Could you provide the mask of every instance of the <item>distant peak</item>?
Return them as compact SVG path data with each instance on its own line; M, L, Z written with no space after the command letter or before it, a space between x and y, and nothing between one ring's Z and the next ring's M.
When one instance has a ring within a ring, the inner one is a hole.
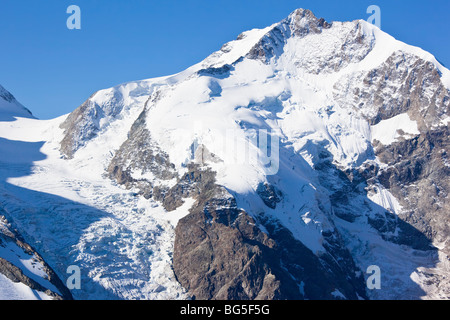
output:
M0 121L12 121L14 116L29 118L34 118L31 112L17 101L15 97L7 90L2 86L0 84Z

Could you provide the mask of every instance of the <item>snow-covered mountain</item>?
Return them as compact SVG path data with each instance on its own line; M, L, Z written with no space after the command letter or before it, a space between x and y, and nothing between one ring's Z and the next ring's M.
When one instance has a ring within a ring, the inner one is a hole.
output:
M12 121L16 115L17 116L27 118L34 118L31 112L18 102L13 95L0 85L0 121Z
M95 93L71 114L45 122L27 117L0 123L1 169L0 205L9 221L55 271L61 280L67 278L66 268L74 264L82 269L81 290L72 290L73 298L172 299L429 299L450 298L449 269L449 182L448 139L450 73L431 54L396 40L366 21L331 22L316 18L310 10L297 9L284 20L264 29L248 30L199 63L176 75L127 83ZM375 265L381 269L381 290L366 287L367 267Z

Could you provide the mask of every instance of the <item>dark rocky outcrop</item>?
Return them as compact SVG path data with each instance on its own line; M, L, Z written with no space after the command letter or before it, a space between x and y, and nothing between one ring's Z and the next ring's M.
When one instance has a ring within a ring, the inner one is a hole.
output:
M122 95L121 91L114 88L107 93L110 98L104 103L100 105L96 102L94 98L98 92L95 93L80 106L72 112L60 126L61 129L64 129L64 136L60 144L61 153L67 158L72 158L77 150L84 146L88 141L95 137L102 128L114 119L119 116L124 107L123 95Z
M154 194L159 200L166 191L166 187L154 186L152 182L146 179L137 179L132 177L132 171L135 170L142 174L149 173L153 174L156 179L162 181L174 179L178 177L173 165L169 160L167 154L158 147L153 141L148 130L145 126L146 107L132 126L128 135L128 139L123 143L111 161L108 168L108 173L109 177L115 180L120 184L124 185L128 188L137 187L139 193L150 199Z
M235 199L222 187L215 184L214 173L207 169L203 171L193 164L185 176L195 177L195 194L188 193L197 200L189 214L177 223L173 263L175 273L181 284L197 299L335 299L332 293L337 290L350 300L365 296L363 279L353 276L357 270L349 253L332 234L326 235L330 251L337 255L333 257L330 253L324 253L318 257L292 236L290 231L280 224L277 219L267 217L264 213L259 213L257 220L243 210L237 207ZM263 226L268 233L262 232L259 226ZM337 265L336 258L342 262Z
M269 208L274 209L276 208L276 204L280 202L283 194L272 185L267 183L261 183L257 186L256 193L259 195L263 201Z
M398 51L392 54L388 59L377 68L348 79L351 83L344 81L338 81L335 86L334 98L343 105L360 110L366 117L370 124L376 124L383 120L389 119L397 115L407 112L411 119L418 122L419 130L429 130L434 126L438 125L443 116L449 115L450 93L442 84L439 70L431 63L411 54Z
M450 177L450 168L448 164L448 154L450 150L448 126L429 131L409 140L403 140L387 146L379 145L377 149L377 154L381 161L388 164L387 168L381 170L378 177L381 183L395 195L405 209L400 216L403 220L414 226L430 239L439 242L446 242L450 234L450 204L448 195L450 191L450 181L446 177ZM445 253L450 254L450 243L446 243Z
M65 130L64 136L61 142L61 151L68 159L72 158L76 150L84 144L85 140L91 139L95 136L98 129L94 122L90 120L87 114L91 112L95 113L95 106L89 98L83 104L70 114L64 122L59 126Z
M380 183L398 199L404 210L398 215L402 220L427 237L429 241L446 242L445 253L450 254L450 245L447 240L450 235L449 225L450 219L450 205L448 199L450 188L448 179L443 178L449 176L448 155L450 148L448 141L449 133L448 125L444 124L443 120L450 115L450 93L441 82L441 74L434 64L411 54L397 51L393 53L386 61L377 68L351 79L352 85L344 89L349 84L343 80L335 85L335 99L344 105L352 101L350 106L362 112L371 124L375 124L403 113L407 113L411 120L416 121L420 134L414 137L402 136L388 146L373 140L374 151L377 157L387 166L365 175L370 185ZM379 217L369 221L374 227L386 226L382 221L387 219ZM416 233L412 232L407 238L418 247Z

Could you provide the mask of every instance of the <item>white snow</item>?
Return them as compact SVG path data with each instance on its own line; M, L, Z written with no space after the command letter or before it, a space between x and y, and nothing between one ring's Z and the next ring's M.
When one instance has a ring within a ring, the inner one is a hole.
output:
M337 289L335 289L331 294L335 297L337 298L346 300L346 297Z
M402 211L402 207L399 203L397 199L387 190L382 186L380 185L376 185L375 187L374 185L375 191L373 194L369 194L368 197L370 200L384 208L390 212L397 214L398 214Z
M409 115L407 113L403 113L389 119L380 121L378 124L371 126L372 140L376 140L380 141L383 145L389 145L398 140L398 138L402 136L408 139L412 138L420 133L417 126L417 122L410 119ZM403 130L402 134L399 133Z
M240 35L240 39L234 40L227 43L223 45L222 49L212 54L199 64L204 68L211 67L221 67L227 64L232 64L242 57L246 55L250 50L260 39L278 24L272 24L274 25L261 29L254 29L244 32Z
M0 300L51 300L52 298L44 293L36 290L34 290L22 283L16 283L12 281L2 274L0 272Z

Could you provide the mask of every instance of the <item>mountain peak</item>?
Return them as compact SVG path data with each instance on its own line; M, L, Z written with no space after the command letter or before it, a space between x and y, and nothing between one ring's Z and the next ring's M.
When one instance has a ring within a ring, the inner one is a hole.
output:
M299 8L292 12L284 21L284 22L288 24L293 34L299 36L303 36L311 32L314 33L320 33L323 28L327 29L331 27L330 23L326 22L324 18L317 18L311 10Z
M299 17L306 17L314 19L317 19L313 12L312 11L308 9L298 8L299 9L295 9L288 17L294 16Z

